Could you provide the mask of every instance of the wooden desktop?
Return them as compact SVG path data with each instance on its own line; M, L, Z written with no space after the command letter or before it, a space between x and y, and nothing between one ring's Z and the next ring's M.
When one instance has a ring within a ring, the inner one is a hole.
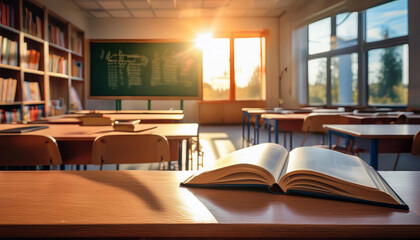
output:
M47 124L48 128L31 132L23 133L21 134L43 134L51 136L56 139L60 149L61 155L63 160L63 164L91 164L91 152L93 140L98 136L102 134L133 134L130 132L118 132L113 130L112 126L82 126L75 124ZM178 148L181 141L186 140L187 144L185 156L189 156L190 146L189 141L194 138L198 138L198 124L194 123L156 123L152 124L141 124L148 130L140 132L139 134L144 134L155 133L165 136L169 141L171 152L171 160L178 160L179 166L184 166L188 170L188 165L186 160L181 158ZM30 124L0 124L0 130L26 126L37 126Z
M93 237L104 238L141 237L192 238L201 237L210 239L217 238L316 238L320 239L331 238L418 238L420 234L420 189L416 186L420 180L420 172L380 172L390 185L409 206L411 210L404 210L364 204L306 197L281 195L255 190L212 189L179 187L179 183L192 173L190 172L160 171L4 171L0 173L0 237Z

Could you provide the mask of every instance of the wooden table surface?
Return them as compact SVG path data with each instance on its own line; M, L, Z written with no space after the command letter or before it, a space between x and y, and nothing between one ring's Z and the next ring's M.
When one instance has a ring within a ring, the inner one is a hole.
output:
M420 131L420 124L327 124L323 127L328 130L330 146L331 148L331 135L337 135L347 137L355 137L356 142L365 140L365 139L369 141L368 148L370 155L369 163L373 168L378 169L378 163L379 153L399 153L410 152L411 148L412 140L415 134Z
M97 112L95 113L112 114L182 114L184 113L183 110L80 110L78 111L74 111L71 113L80 114L85 114L92 113L92 111Z
M336 124L332 125L328 124L323 126L328 130L332 130L337 131L351 135L351 136L367 138L391 138L406 139L413 138L416 133L420 130L420 124Z
M420 181L420 172L382 172L383 176L399 195L409 206L411 210L403 210L364 204L296 196L279 195L257 190L241 190L186 188L178 186L180 182L192 172L156 171L14 171L2 171L0 175L0 236L5 237L168 237L172 238L195 237L218 238L216 237L287 238L418 238L420 234L420 189L417 185Z
M126 132L114 131L112 126L81 126L77 124L47 124L48 128L21 134L43 134L51 136L56 139L59 147L63 162L63 164L91 164L91 153L93 141L97 136L104 134L133 134L133 132ZM179 153L179 143L184 140L189 140L193 138L199 138L199 125L195 123L165 123L141 124L144 128L149 130L139 132L139 134L159 134L164 136L168 139L171 151L171 160L173 161L178 160L179 166L186 164L185 159L182 159ZM37 124L0 124L0 130L28 126L37 126ZM188 156L190 145L185 148L186 154L184 157Z
M98 136L102 134L131 134L134 132L126 132L114 131L112 126L81 126L77 124L47 124L48 128L30 132L22 133L23 134L43 134L50 135L58 141L66 141L64 140L72 141L76 140L87 141L93 141ZM142 134L154 133L163 135L170 139L180 140L198 136L198 124L194 123L154 123L140 124L150 130L139 132ZM0 130L28 126L38 126L35 124L0 124Z
M122 121L136 120L140 119L144 123L178 123L182 121L184 117L184 114L149 114L145 113L141 114L125 114L109 113L104 115L105 117L109 117L115 120ZM47 118L47 123L51 123L58 124L56 123L69 124L80 124L81 122L80 118L86 114L69 114L67 115L63 115L51 117Z

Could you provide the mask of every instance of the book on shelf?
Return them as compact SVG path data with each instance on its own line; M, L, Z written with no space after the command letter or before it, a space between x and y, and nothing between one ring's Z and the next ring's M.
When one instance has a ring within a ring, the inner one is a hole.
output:
M82 78L83 75L82 74L83 68L82 70L82 65L83 65L81 61L76 61L74 58L72 61L72 75L73 77L77 77Z
M14 7L12 4L8 4L3 2L0 2L0 23L7 26L11 27L15 27L15 14Z
M0 102L14 102L16 94L17 82L17 80L15 79L10 78L4 79L5 78L0 78Z
M72 86L70 89L70 109L73 110L82 110L82 104L79 95L74 87Z
M41 101L41 96L40 92L39 83L37 82L29 82L25 81L24 83L25 85L25 89L26 101Z
M18 60L17 62L18 56L18 45L17 41L13 41L3 36L0 36L0 43L1 63L3 64L7 64L15 66L19 65L18 64Z
M52 24L49 24L48 28L49 34L49 41L52 43L57 45L61 47L65 47L65 41L64 32L58 27Z
M349 155L332 150L314 147L298 147L289 152L281 145L272 143L265 143L238 150L215 161L215 164L200 171L181 182L181 186L202 187L263 187L272 192L283 194L292 194L364 203L405 209L409 208L404 202L391 188L378 172L357 156Z
M6 102L7 91L8 87L8 83L7 79L5 79L1 78L0 81L1 87L0 98L0 102Z
M44 114L44 106L42 105L38 105L34 106L24 106L24 110L23 119L25 122L38 120L42 118Z
M49 71L55 73L67 74L68 70L67 65L67 59L64 58L64 57L52 54L49 54L49 61L50 65L49 67Z
M21 113L20 109L17 109L15 108L11 110L7 110L1 109L0 123L12 123L21 121Z
M42 38L42 27L43 23L42 22L41 17L35 14L27 8L24 8L23 13L23 28L22 26L23 31L24 31L32 35L37 37Z

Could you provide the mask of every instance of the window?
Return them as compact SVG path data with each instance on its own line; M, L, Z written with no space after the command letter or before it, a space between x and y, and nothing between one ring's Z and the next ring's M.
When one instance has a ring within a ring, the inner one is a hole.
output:
M352 53L350 54L346 54L335 56L331 58L331 101L332 105L353 105L357 104L358 94L357 88L358 70L358 63L357 65L358 53Z
M210 39L203 47L203 100L208 101L224 101L247 100L263 100L264 68L264 37L244 37L214 38Z
M407 104L408 98L408 0L398 0L370 8L362 12L341 13L321 20L308 25L308 47L307 64L308 104L313 105L343 106L354 105L376 105L403 106Z
M391 104L403 105L407 104L408 98L407 94L408 90L408 44L398 46L376 49L368 51L368 80L369 96L368 103L372 105Z
M308 61L308 71L309 93L309 99L312 104L319 104L321 105L326 103L326 97L327 75L326 76L327 69L327 58L318 58Z
M329 51L331 46L331 21L330 17L325 19L321 20L314 23L310 24L308 29L309 33L308 35L309 37L309 54L314 54L322 52Z

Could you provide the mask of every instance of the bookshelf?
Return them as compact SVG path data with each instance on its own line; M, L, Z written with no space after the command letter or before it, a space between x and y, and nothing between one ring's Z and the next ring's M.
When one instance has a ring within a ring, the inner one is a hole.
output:
M85 65L84 50L84 31L79 28L35 0L0 0L0 52L1 56L0 63L0 123L35 120L46 116L59 114L84 107L85 78L84 73ZM76 94L80 98L79 102L72 100Z

